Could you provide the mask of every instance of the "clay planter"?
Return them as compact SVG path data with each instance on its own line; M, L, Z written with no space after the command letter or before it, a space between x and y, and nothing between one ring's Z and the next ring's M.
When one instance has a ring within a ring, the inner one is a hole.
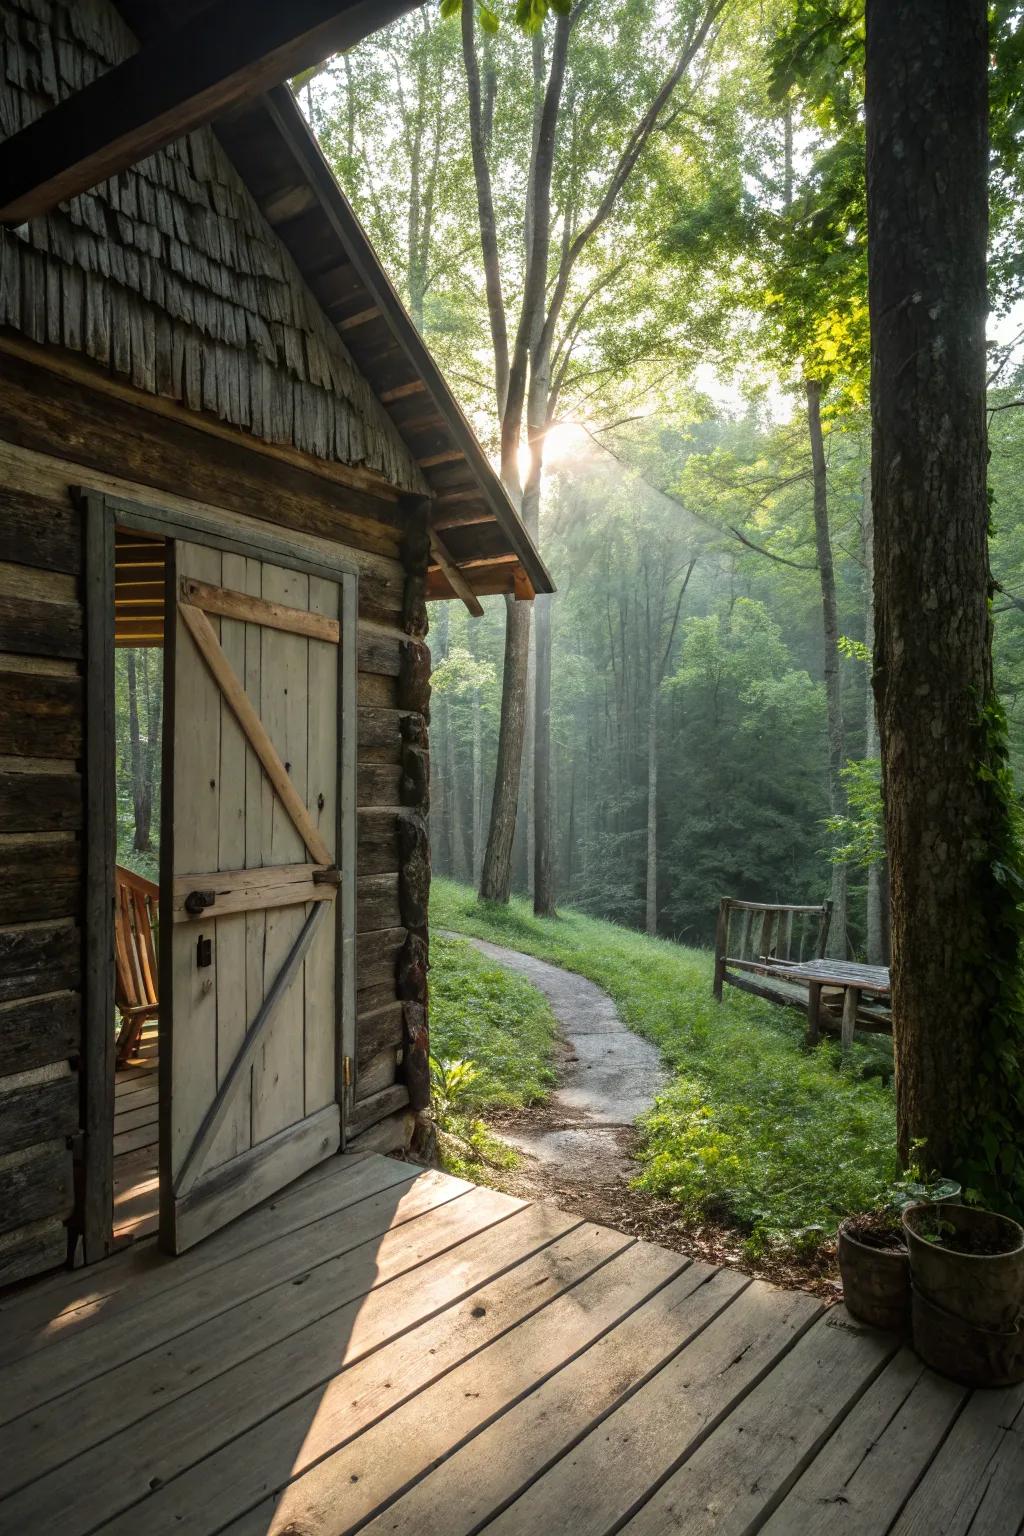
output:
M842 1278L845 1304L850 1313L862 1321L877 1328L895 1332L907 1331L910 1319L910 1274L908 1252L883 1249L864 1242L849 1231L850 1221L844 1221L838 1229L838 1260Z
M1024 1380L1024 1229L1006 1217L962 1205L918 1206L905 1210L903 1218L914 1288L913 1331L915 1347L925 1362L963 1384L997 1386ZM958 1240L968 1250L972 1241L983 1251L957 1251ZM937 1243L922 1235L934 1232L940 1234ZM943 1246L943 1231L953 1246Z

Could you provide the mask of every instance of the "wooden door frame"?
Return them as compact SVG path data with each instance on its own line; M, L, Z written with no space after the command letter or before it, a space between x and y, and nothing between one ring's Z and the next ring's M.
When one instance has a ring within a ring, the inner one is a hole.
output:
M84 1192L81 1212L85 1262L92 1263L113 1250L114 1012L114 913L116 845L116 775L114 717L114 555L116 526L157 534L172 543L165 590L164 697L161 800L160 906L163 913L172 911L170 869L164 855L173 821L174 781L163 774L173 736L174 590L173 540L198 543L338 582L340 599L340 636L338 678L338 782L336 844L341 877L336 928L336 1095L341 1117L341 1147L346 1143L354 1102L354 1070L356 1038L356 799L358 566L342 555L321 558L307 548L254 525L250 534L212 512L170 510L84 489L77 494L84 511L85 541L86 734L85 743L86 796L83 1008ZM171 1009L169 925L160 924L160 1035L170 1037ZM160 1180L170 1179L164 1149L169 1147L169 1054L160 1049Z

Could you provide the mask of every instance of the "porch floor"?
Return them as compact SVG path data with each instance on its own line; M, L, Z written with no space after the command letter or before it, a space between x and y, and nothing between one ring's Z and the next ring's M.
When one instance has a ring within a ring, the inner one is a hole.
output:
M158 1155L158 1052L157 1023L153 1022L144 1026L136 1051L115 1073L115 1100L113 1182L113 1226L115 1236L139 1238L156 1230L159 1200Z
M281 1195L177 1260L163 1257L148 1239L94 1268L42 1282L0 1302L0 1529L5 1533L186 1533L190 1536L335 1536L358 1529L423 1536L613 1533L894 1532L902 1536L1017 1536L1024 1523L1024 1390L971 1394L925 1370L908 1348L856 1324L842 1311L563 1214L376 1155L331 1159Z

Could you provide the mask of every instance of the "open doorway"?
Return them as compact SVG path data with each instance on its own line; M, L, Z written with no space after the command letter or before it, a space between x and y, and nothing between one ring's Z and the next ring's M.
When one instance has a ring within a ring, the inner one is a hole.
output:
M86 762L90 804L86 835L84 1146L81 1215L87 1261L156 1229L163 1248L179 1253L339 1150L342 1113L352 1097L355 1013L355 871L356 572L254 529L225 528L201 511L173 515L90 494L87 499L88 634Z
M114 683L116 863L113 924L116 1030L113 1139L113 1232L115 1241L139 1237L156 1230L159 1202L159 921L161 768L164 713L165 541L159 535L118 528L115 534L114 623Z

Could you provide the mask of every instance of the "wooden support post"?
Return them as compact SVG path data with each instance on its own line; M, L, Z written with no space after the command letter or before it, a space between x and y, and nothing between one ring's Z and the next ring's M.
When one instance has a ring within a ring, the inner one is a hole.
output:
M764 915L761 934L761 950L765 961L769 961L776 934L780 914L773 910L769 910Z
M829 900L822 905L822 914L819 928L816 958L824 958L826 950L832 916L833 902Z
M844 992L841 1029L841 1046L842 1054L846 1057L852 1045L861 993L857 987L847 987Z
M721 898L716 929L713 994L716 1001L721 1002L722 998L725 972L725 962L728 946L729 918L731 907L730 898Z
M808 988L808 1008L807 1027L805 1040L808 1046L816 1045L820 1038L821 983L811 982Z

